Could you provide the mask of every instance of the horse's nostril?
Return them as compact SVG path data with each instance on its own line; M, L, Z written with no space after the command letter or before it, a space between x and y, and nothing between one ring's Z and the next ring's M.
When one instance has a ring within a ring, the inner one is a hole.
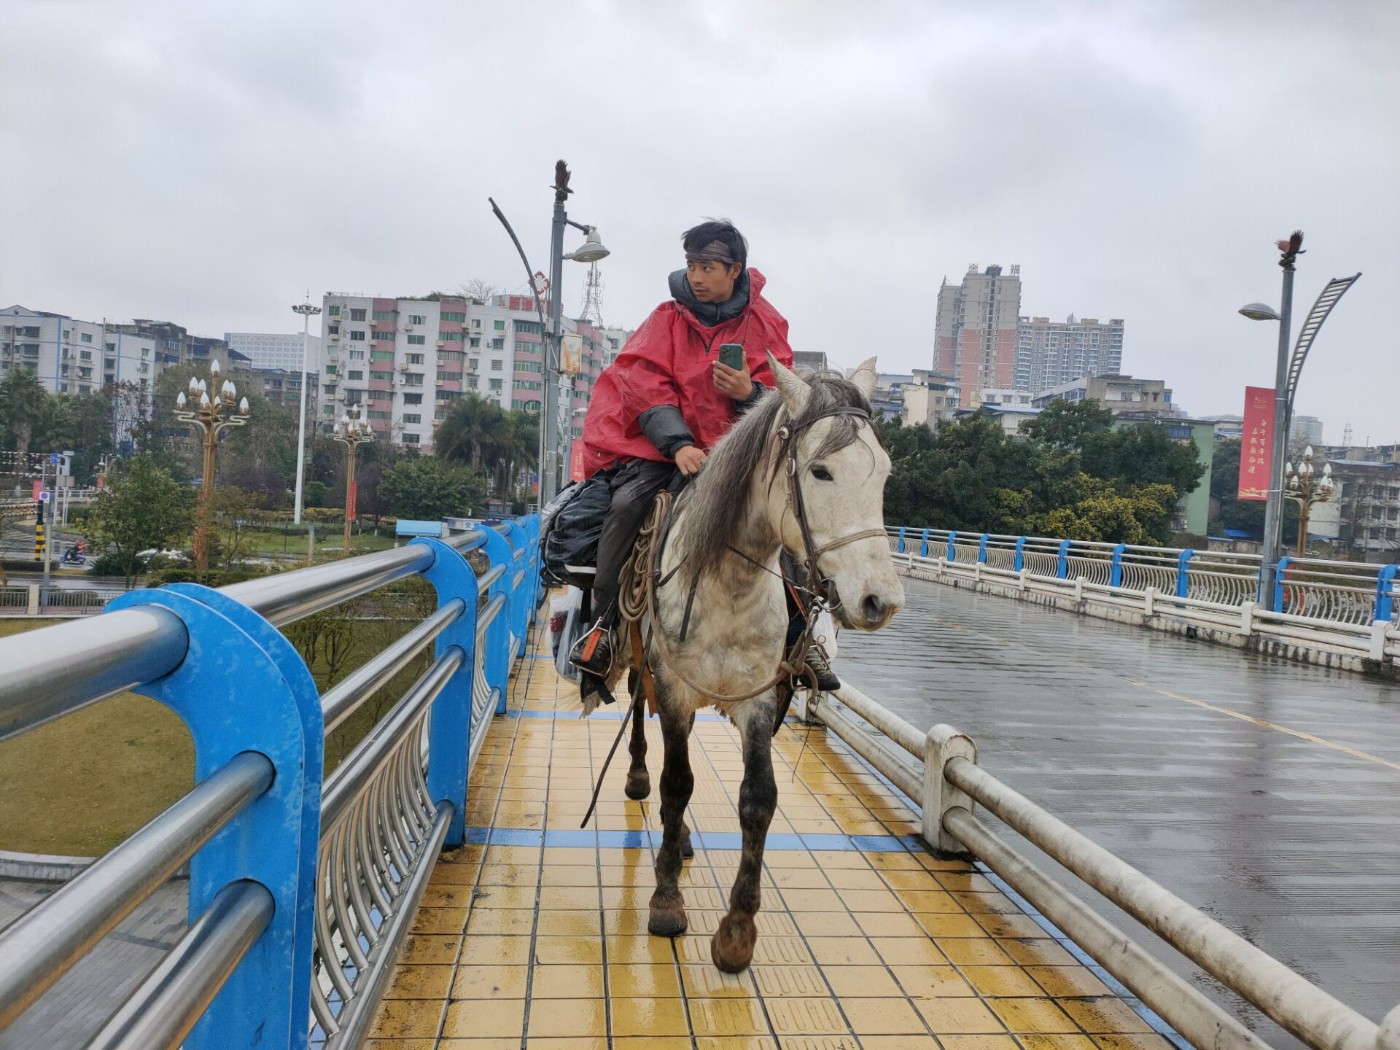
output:
M885 619L888 607L882 599L873 594L867 594L862 600L860 604L861 613L866 622L873 623L879 622Z

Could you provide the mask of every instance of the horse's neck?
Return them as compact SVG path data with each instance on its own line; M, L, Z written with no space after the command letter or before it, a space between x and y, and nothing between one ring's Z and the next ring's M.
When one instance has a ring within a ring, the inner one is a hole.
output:
M775 525L768 497L768 483L759 473L750 483L751 491L747 503L748 515L737 530L731 553L709 578L720 591L736 596L771 585L777 572L781 541ZM682 505L665 560L672 565L683 564L692 534L686 519L694 521L699 515L686 515ZM723 494L696 491L693 495L716 499Z

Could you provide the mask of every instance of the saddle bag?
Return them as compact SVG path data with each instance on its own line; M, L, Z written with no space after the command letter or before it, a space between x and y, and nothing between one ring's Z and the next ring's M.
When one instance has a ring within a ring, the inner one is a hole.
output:
M542 554L542 574L545 583L551 585L569 585L591 590L596 570L597 550L604 519L611 504L611 491L608 478L600 473L586 481L566 487L543 511Z

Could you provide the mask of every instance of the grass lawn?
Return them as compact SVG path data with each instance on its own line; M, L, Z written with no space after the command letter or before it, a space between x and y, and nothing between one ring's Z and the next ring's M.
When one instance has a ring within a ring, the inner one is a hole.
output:
M193 787L193 745L181 719L159 702L125 692L0 744L0 849L66 855L102 855ZM326 740L326 770L332 769L421 672L427 658L421 656ZM407 627L379 623L353 639L340 676L354 668ZM53 621L0 618L0 637L50 625ZM319 657L312 669L324 690L325 663Z

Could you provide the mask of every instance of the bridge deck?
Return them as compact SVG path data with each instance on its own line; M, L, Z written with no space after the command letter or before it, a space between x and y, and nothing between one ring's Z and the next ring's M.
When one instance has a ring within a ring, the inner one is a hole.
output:
M790 721L774 740L781 806L770 831L756 956L748 974L724 976L709 962L709 936L721 915L738 860L736 796L742 771L735 730L715 715L697 720L693 750L696 784L690 815L697 853L683 874L691 932L673 940L649 937L645 928L659 828L657 801L631 802L624 797L625 746L608 773L597 816L587 830L578 829L595 776L619 726L616 715L579 720L575 688L557 678L548 659L535 658L514 680L510 715L494 719L470 788L468 845L441 858L368 1043L378 1050L529 1048L869 1048L972 1050L1168 1050L1169 1045L1073 946L1063 942L972 865L934 858L912 837L919 823L900 795L835 739ZM659 775L659 728L650 722L654 783Z

